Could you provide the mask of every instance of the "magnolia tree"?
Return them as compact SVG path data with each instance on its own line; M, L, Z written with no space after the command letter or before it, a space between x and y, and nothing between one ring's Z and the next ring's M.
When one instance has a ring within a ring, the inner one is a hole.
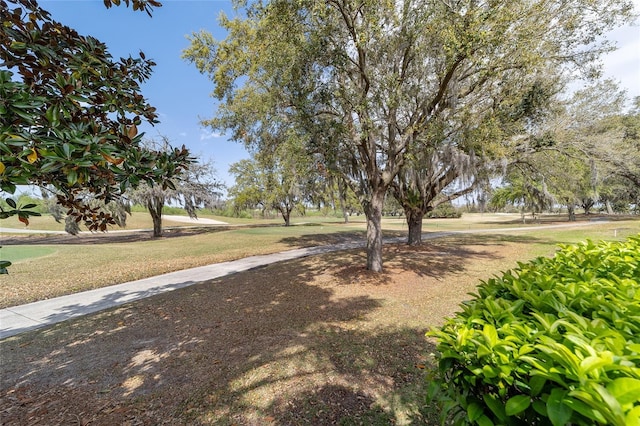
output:
M57 193L57 200L78 222L83 221L90 230L104 230L115 221L111 214L89 204L87 200L113 201L129 188L143 182L171 189L173 178L186 170L191 160L185 147L157 153L143 148L138 127L142 122L156 123L157 114L140 93L140 84L149 77L154 63L143 56L113 60L104 44L94 38L82 36L72 29L56 21L34 0L0 0L2 23L0 27L0 191L5 194L8 207L0 212L1 219L16 215L27 225L33 205L18 206L11 196L19 185L52 186ZM153 0L124 0L125 4L148 13L161 4ZM105 6L120 5L120 0L104 0ZM5 272L10 262L1 261L0 272Z
M3 24L0 28L0 190L12 195L18 185L53 186L58 193L57 201L92 230L105 230L107 225L115 223L111 215L85 203L83 194L107 202L114 200L129 188L144 182L165 188L173 186L172 179L186 169L191 160L185 147L159 152L146 149L141 145L142 134L137 129L142 122L156 123L157 113L140 92L140 84L150 77L153 64L140 51L140 56L114 60L103 43L91 37L82 36L72 29L56 21L33 0L0 0ZM151 1L133 1L133 9L149 11L158 2ZM19 216L24 217L27 213L18 211Z

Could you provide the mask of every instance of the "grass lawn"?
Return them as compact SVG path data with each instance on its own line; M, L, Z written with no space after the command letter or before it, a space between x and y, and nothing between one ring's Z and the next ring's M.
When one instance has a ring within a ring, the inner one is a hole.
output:
M0 280L0 308L26 303L80 291L92 289L148 277L178 270L231 260L253 255L270 253L302 247L334 243L346 238L363 240L366 227L363 217L355 217L346 225L338 218L311 217L299 218L298 225L288 227L276 226L277 221L260 221L257 227L244 227L240 224L228 227L212 226L187 232L190 228L183 223L169 222L164 238L150 239L148 233L122 233L113 232L60 237L55 235L22 235L7 242L8 233L3 236L2 257L15 263L10 267L10 275ZM514 235L534 235L546 244L536 243L529 248L533 255L546 255L554 251L556 243L571 243L586 239L616 239L640 232L640 220L632 220L609 222L580 222L591 226L547 230L540 227L558 217L548 217L544 223L529 225L537 229L525 231L510 231ZM481 215L465 215L459 219L437 219L424 221L424 232L463 231L522 227L519 215L489 214ZM386 218L383 223L386 236L404 236L408 228L402 219ZM134 213L131 218L137 229L148 229L152 223L147 213ZM37 224L49 229L60 225L45 215L30 226L33 230ZM497 238L494 234L480 234L469 238L490 240Z
M427 241L420 248L387 243L384 253L385 271L377 275L364 270L364 250L352 250L288 261L202 283L0 341L3 373L0 379L0 411L6 424L80 424L255 425L438 425L438 409L425 400L425 373L432 367L434 347L423 334L453 314L480 282L533 257L552 254L559 243L571 243L588 238L613 240L640 233L640 220L628 220L565 228L457 234ZM21 288L23 297L42 298L48 292L75 291L83 286L143 273L156 273L164 268L180 268L252 254L362 237L361 222L344 225L320 221L308 226L223 229L153 240L95 239L92 244L58 244L33 247L55 247L55 253L16 262L1 281L4 300ZM468 217L458 222L439 222L442 228L467 230L474 222ZM402 235L401 222L384 225L390 235ZM478 228L496 227L482 218L475 218ZM506 227L517 227L517 223L505 219ZM425 232L437 222L425 222ZM51 288L42 290L47 279ZM21 285L4 284L21 280Z
M7 246L3 248L0 248L0 258L16 263L21 261L32 260L55 253L57 249L53 246L39 246L20 245L16 246Z

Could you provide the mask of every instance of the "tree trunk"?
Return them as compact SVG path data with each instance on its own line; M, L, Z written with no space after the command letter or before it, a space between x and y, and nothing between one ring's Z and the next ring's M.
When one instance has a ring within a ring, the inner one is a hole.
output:
M158 204L150 202L146 204L152 218L153 224L153 238L158 238L162 236L162 214L163 204Z
M408 209L404 211L406 216L408 227L408 245L418 245L422 243L422 225L424 214L425 212Z
M605 204L608 216L609 215L613 215L614 213L610 200L606 199L608 200L605 200Z
M345 225L349 223L349 216L347 211L346 210L346 202L343 197L341 191L338 198L339 200L339 208L341 209L343 216Z
M280 211L280 212L282 216L285 223L285 227L291 226L290 225L290 213L292 209L284 208L281 207L277 209Z
M346 184L338 182L338 192L339 192L338 196L340 209L342 210L345 225L349 223L349 215L346 209L347 202L346 201Z
M384 202L385 191L378 191L373 194L370 202L366 203L365 208L365 212L367 220L367 243L366 247L367 257L367 269L374 272L381 272L383 264L382 255L382 229L381 225L382 213Z
M572 205L568 205L567 208L568 209L569 221L576 221L575 208L576 207Z

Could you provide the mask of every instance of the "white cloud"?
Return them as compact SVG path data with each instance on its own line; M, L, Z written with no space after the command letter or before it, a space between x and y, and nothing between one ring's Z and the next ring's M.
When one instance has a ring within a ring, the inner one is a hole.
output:
M213 131L208 131L204 129L201 129L200 138L201 141L206 140L225 137L225 134Z
M630 97L640 96L640 24L636 21L636 25L627 25L610 32L606 37L616 42L617 50L603 57L604 71L605 78L612 78L619 81L622 87L626 89ZM634 0L636 13L640 13L640 0Z

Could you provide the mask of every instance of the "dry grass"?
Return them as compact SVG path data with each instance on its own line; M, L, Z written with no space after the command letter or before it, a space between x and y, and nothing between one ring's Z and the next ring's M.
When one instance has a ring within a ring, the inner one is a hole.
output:
M353 235L348 229L336 227L327 230L335 234L316 235L317 229L311 227L228 229L210 227L201 229L185 228L165 233L166 238L152 239L150 233L102 234L74 236L56 236L18 235L3 239L2 257L12 261L28 246L37 254L30 258L22 258L10 267L10 274L0 280L0 308L6 307L144 278L174 271L261 254L271 253L305 246L335 242Z
M41 330L0 341L3 363L0 410L4 424L79 424L102 425L124 424L257 425L348 425L437 424L437 412L424 401L424 375L434 349L424 337L425 331L453 313L479 281L527 257L529 245L539 243L534 237L502 237L493 241L472 242L463 237L437 240L416 249L399 244L386 247L384 274L374 274L362 269L364 252L357 250L279 263L186 288Z
M201 227L177 227L165 232L165 238L153 240L149 232L93 234L85 234L76 237L67 235L24 235L16 234L3 236L1 258L16 261L10 268L10 275L0 278L0 308L6 307L144 278L183 269L236 259L252 255L272 253L301 247L333 243L352 238L363 239L364 223L353 221L349 225L333 222L317 222L293 227L271 226L249 228ZM597 240L619 238L640 232L640 220L628 220L608 223L595 222L593 226L581 228L512 232L513 235L534 235L541 241L548 241L551 247L558 242L568 243L590 238ZM483 229L490 225L496 227L496 221L502 220L512 227L517 223L518 217L502 215L469 215L457 220L425 221L425 231L460 229ZM387 235L392 236L404 235L399 219L390 219L384 222ZM536 251L539 244L530 245L529 250L536 255L548 253L549 247ZM496 238L492 235L479 234L467 238L480 240Z
M4 425L42 424L123 425L388 425L437 424L438 410L425 401L425 370L429 370L434 349L423 333L453 314L479 282L534 256L552 254L557 242L570 242L580 239L621 238L640 231L638 220L582 228L547 231L452 236L429 241L424 246L386 245L384 273L374 274L364 270L364 252L355 250L284 262L195 285L117 308L0 341L3 372L0 387L0 416ZM320 235L294 228L261 228L178 236L161 240L66 246L91 252L84 262L104 263L105 272L111 264L113 273L175 257L183 266L194 259L206 260L242 255L268 245L271 250L331 242L345 236L340 234ZM97 281L99 268L93 266L89 271ZM109 260L99 258L111 252ZM55 269L55 261L46 265Z

